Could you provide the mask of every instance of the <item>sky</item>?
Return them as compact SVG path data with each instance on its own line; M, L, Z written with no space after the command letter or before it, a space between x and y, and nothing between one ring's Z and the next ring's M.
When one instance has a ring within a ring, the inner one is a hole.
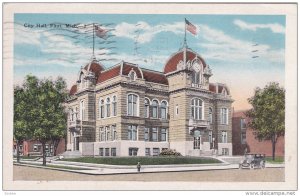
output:
M250 108L247 98L253 96L255 87L262 88L270 82L277 82L284 87L285 55L285 15L178 15L165 15L107 14L15 14L14 21L11 26L14 30L14 49L13 54L14 70L14 84L21 84L27 74L32 74L41 78L63 76L66 80L69 88L75 83L80 67L86 65L91 59L93 52L93 39L91 26L83 26L97 22L102 29L108 30L109 37L105 40L99 37L94 38L94 55L107 69L123 60L129 62L136 63L145 68L163 71L163 67L170 56L181 48L183 44L185 28L185 18L197 27L197 36L187 32L186 37L188 47L201 55L212 70L213 76L209 79L212 83L217 82L227 84L234 101L233 106L235 110L242 110ZM65 24L76 25L80 28L74 28Z

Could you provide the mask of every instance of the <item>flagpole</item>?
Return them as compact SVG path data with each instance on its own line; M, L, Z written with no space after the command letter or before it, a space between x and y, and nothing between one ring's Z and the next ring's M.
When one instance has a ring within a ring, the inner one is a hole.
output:
M184 22L185 24L185 29L184 42L184 46L183 51L184 49L183 56L184 66L186 69L186 49L187 45L186 40L186 17Z
M184 28L185 30L184 41L184 46L185 48L187 44L186 41L186 17L184 22L185 26Z
M93 22L93 58L94 56L94 44L95 46L94 38L95 24Z

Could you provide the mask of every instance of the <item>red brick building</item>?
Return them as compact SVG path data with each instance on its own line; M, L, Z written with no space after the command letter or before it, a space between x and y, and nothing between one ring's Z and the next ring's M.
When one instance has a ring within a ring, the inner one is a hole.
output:
M252 129L246 126L249 120L249 119L245 114L246 110L244 111L237 111L233 113L232 122L232 131L233 151L233 155L242 155L245 153L245 149L247 148L247 152L250 153L262 153L267 155L265 156L272 156L272 144L270 140L266 141L264 140L260 141L256 139ZM277 139L275 152L275 156L284 156L284 137L282 136Z
M25 140L21 146L20 144L20 154L24 156L41 156L42 154L42 145L39 141L33 140ZM56 150L56 155L60 154L64 152L65 152L65 139L62 138L60 141ZM54 154L54 148L53 144L50 143L52 142L47 142L46 147L46 155L49 156L53 156ZM17 145L15 141L14 140L13 147L13 154L16 155L17 151Z

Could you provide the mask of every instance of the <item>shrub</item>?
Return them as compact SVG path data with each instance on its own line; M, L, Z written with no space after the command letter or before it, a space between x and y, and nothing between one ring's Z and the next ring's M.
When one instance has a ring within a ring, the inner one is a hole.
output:
M164 151L163 149L159 155L160 156L182 156L180 152L178 152L174 149L164 149Z

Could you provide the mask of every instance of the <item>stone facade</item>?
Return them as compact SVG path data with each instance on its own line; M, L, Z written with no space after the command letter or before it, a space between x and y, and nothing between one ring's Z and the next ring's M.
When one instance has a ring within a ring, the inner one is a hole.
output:
M106 70L94 60L79 71L77 83L70 89L70 97L66 103L69 115L67 142L67 149L73 151L80 151L83 155L106 156L156 156L164 149L172 148L186 156L225 155L232 155L232 136L231 107L232 101L229 89L225 84L216 83L216 84L209 83L209 79L212 75L211 70L200 55L185 47L172 55L165 65L163 73L142 68L138 65L122 61L118 64Z

